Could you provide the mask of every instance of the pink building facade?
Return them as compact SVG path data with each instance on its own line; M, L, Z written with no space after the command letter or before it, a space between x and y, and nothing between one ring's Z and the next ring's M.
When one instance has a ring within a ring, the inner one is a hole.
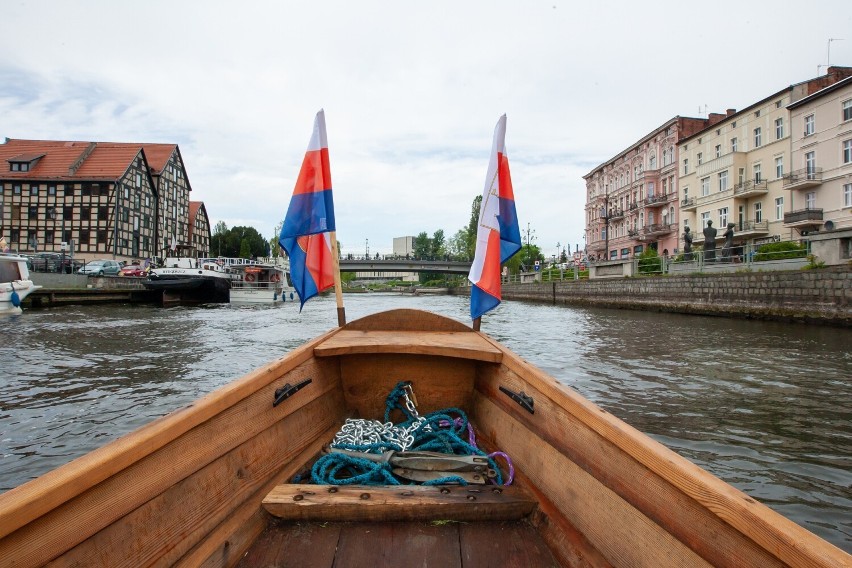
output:
M679 229L678 182L678 141L724 119L726 115L712 113L706 118L674 117L608 161L601 164L583 177L586 182L586 255L593 260L606 260L633 258L648 248L653 248L660 254L675 254L682 249L682 236Z

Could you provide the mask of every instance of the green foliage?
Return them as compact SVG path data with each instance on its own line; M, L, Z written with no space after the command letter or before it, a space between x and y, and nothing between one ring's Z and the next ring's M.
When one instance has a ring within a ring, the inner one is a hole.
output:
M754 262L759 262L773 260L801 258L807 257L807 246L793 241L784 241L761 245L758 249L753 259Z
M807 256L808 260L808 264L802 269L817 269L825 267L825 262L817 259L819 258L812 254Z
M640 274L662 274L662 260L658 255L657 251L652 248L647 248L638 256L638 268Z
M260 257L266 256L269 243L252 227L246 227L238 226L231 229L226 229L211 236L210 254L214 256L249 258L253 256Z

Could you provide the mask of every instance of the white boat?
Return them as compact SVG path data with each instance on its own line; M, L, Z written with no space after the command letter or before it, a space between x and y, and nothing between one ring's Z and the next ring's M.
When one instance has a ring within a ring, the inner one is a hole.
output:
M27 258L18 254L0 253L0 316L5 315L18 314L22 312L20 305L29 294L42 287L33 283L30 279L27 263Z
M226 271L224 263L218 263L216 259L196 259L190 254L185 253L170 257L166 257L163 266L151 269L144 284L147 289L163 292L162 305L177 304L229 303L231 276ZM180 246L177 250L182 252Z
M226 271L231 275L230 302L238 304L264 304L280 302L294 302L299 299L289 279L289 264L279 257L272 259L255 260L236 258L215 259L224 262Z

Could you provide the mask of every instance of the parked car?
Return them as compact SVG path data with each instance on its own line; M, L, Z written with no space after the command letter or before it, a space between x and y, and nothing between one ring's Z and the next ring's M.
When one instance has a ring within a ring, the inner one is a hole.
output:
M118 275L121 267L117 261L111 260L100 259L91 261L78 270L78 274L99 276L112 275Z
M122 267L119 273L120 276L141 277L146 275L146 269L142 266L138 264L130 264Z
M49 252L41 252L30 256L32 264L31 270L37 272L58 272L71 274L73 270L73 262L70 256L66 256L59 253Z

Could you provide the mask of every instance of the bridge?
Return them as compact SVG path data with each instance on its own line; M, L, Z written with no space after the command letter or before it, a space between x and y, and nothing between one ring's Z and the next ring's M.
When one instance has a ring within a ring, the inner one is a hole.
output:
M471 262L440 261L405 259L340 259L340 272L425 272L467 275L470 271Z

